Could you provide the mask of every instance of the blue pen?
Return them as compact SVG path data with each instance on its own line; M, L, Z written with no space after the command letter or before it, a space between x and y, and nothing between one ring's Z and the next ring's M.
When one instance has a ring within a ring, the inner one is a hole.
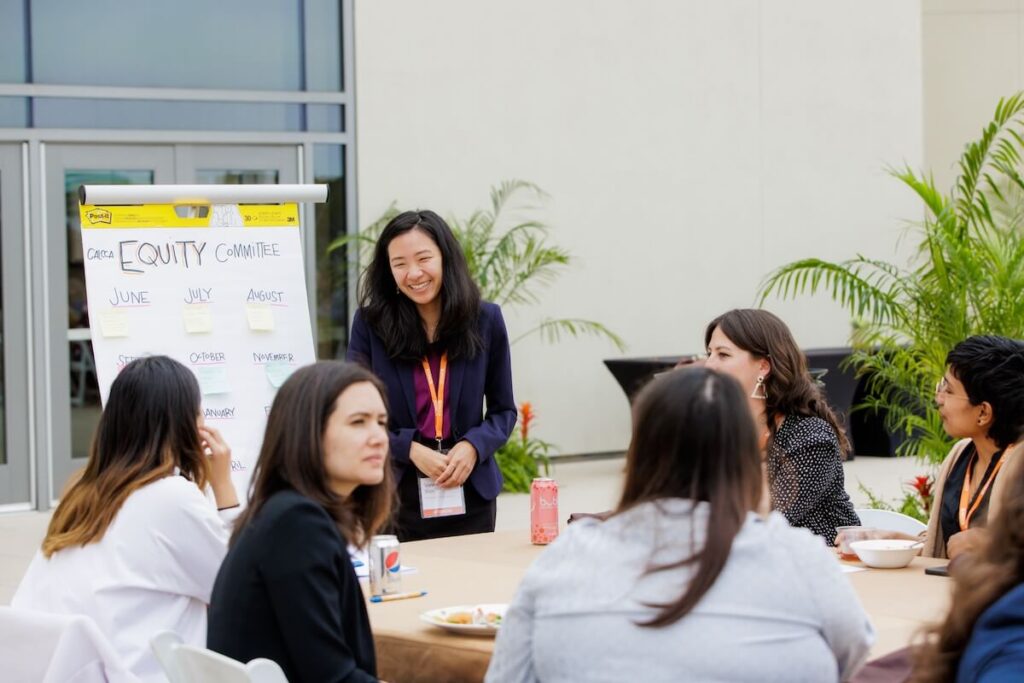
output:
M360 567L364 565L364 563L358 559L352 558L352 561L353 567Z
M378 596L372 596L370 599L371 602L376 603L384 602L403 599L421 597L427 595L427 591L423 590L424 591L416 591L403 593L389 594Z

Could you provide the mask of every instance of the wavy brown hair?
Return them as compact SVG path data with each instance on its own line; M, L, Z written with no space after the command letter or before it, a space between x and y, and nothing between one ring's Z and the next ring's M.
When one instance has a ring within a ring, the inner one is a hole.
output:
M706 368L685 368L670 372L650 382L635 399L633 434L627 454L624 490L615 514L620 514L640 504L671 498L681 498L708 503L709 513L704 547L678 562L652 567L654 572L696 565L696 569L685 591L675 602L651 605L661 610L657 616L641 625L655 628L671 625L688 614L714 584L728 559L734 539L744 524L748 513L756 508L762 489L762 473L755 426L744 393L736 380L729 376Z
M47 557L66 547L81 546L101 540L126 499L139 488L174 473L175 468L201 488L205 486L208 476L208 464L202 452L202 443L197 424L201 401L200 389L194 376L185 366L165 355L135 359L124 367L113 382L90 448L89 459L79 479L68 489L54 513L42 545L43 554Z
M304 367L293 373L276 394L269 414L264 438L250 487L248 508L238 518L231 540L232 546L246 525L257 516L270 497L282 490L293 490L321 505L335 521L342 536L351 544L362 545L389 521L393 507L394 487L390 463L385 463L383 482L372 486L359 486L347 498L335 493L329 486L323 450L323 435L338 398L351 385L364 382L374 385L387 407L386 390L374 374L354 362L322 361Z
M1001 500L1002 507L987 528L987 533L979 550L972 554L966 554L958 559L952 573L955 584L950 608L945 621L928 629L925 634L928 642L916 650L914 672L911 680L917 683L927 683L954 680L964 651L971 637L974 626L984 611L1009 590L1024 581L1024 476L1018 476L1009 482Z
M791 415L811 416L821 418L831 426L837 437L843 456L850 452L850 444L843 428L818 386L809 373L805 356L798 346L788 326L774 314L760 309L733 309L710 321L705 331L705 347L709 347L712 334L719 328L732 342L758 359L768 359L772 368L765 380L766 400L765 405L769 431L773 440L777 429L776 418Z

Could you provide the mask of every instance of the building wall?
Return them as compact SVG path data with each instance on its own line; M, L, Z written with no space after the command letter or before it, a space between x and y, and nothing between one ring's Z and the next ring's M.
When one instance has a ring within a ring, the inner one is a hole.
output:
M945 189L952 186L957 174L956 162L965 144L979 137L983 126L991 117L1000 98L1024 89L1024 4L1017 0L923 0L922 24L924 65L923 73L924 93L925 164L934 174L939 187Z
M489 186L507 178L531 179L551 194L540 215L553 227L551 239L571 249L576 261L537 307L506 312L513 337L543 316L593 317L624 336L631 356L699 352L704 323L728 308L754 305L759 281L776 266L801 257L848 258L858 253L902 261L896 245L906 220L919 216L918 204L885 170L885 165L922 162L921 7L918 1L858 0L824 3L813 0L692 2L589 0L486 2L470 0L377 0L356 5L355 30L359 217L365 225L396 199L403 208L424 207L462 215L487 204ZM622 355L603 341L583 338L549 346L532 337L512 347L517 401L530 400L538 414L537 433L570 454L623 449L629 440L627 401L601 360ZM849 316L826 300L768 303L789 322L804 347L840 345L848 338Z

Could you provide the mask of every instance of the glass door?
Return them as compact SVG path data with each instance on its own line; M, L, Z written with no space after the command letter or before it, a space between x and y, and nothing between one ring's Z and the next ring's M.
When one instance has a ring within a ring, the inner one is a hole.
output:
M46 172L45 203L46 262L49 270L46 297L49 304L50 356L51 470L50 490L52 500L57 500L72 474L84 466L101 407L92 350L88 301L86 295L83 248L78 208L78 186L85 184L157 184L174 182L174 151L172 146L82 145L47 145L44 151Z
M21 145L0 145L0 280L2 287L0 294L0 509L28 509L32 508L28 404L28 370L30 366L27 357L29 347L26 297L28 290L25 268L25 239L27 216L25 209L23 166L24 150Z
M77 189L80 184L258 184L299 183L298 149L294 146L232 146L168 145L138 146L114 145L55 145L46 147L46 185L47 237L51 245L48 260L52 290L47 293L50 309L52 382L50 386L52 413L52 496L55 501L71 475L85 464L92 435L101 411L92 350L78 214Z

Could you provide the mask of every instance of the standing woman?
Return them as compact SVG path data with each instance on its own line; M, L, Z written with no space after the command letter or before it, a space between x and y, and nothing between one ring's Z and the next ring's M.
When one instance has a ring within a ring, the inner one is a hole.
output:
M759 438L765 453L767 474L773 509L782 513L791 525L807 528L831 545L836 540L836 527L859 525L859 521L845 488L842 460L849 447L844 431L808 371L805 358L785 323L772 313L757 309L735 309L715 318L705 329L705 344L708 355L706 366L732 375L748 393L748 402L758 428Z
M518 415L513 398L508 334L498 305L482 301L477 284L471 278L463 251L447 224L433 211L407 211L393 218L382 231L360 286L360 308L354 316L347 358L370 368L385 384L390 402L390 445L400 504L397 522L398 537L404 541L494 531L497 497L502 487L502 477L493 453L507 442Z

